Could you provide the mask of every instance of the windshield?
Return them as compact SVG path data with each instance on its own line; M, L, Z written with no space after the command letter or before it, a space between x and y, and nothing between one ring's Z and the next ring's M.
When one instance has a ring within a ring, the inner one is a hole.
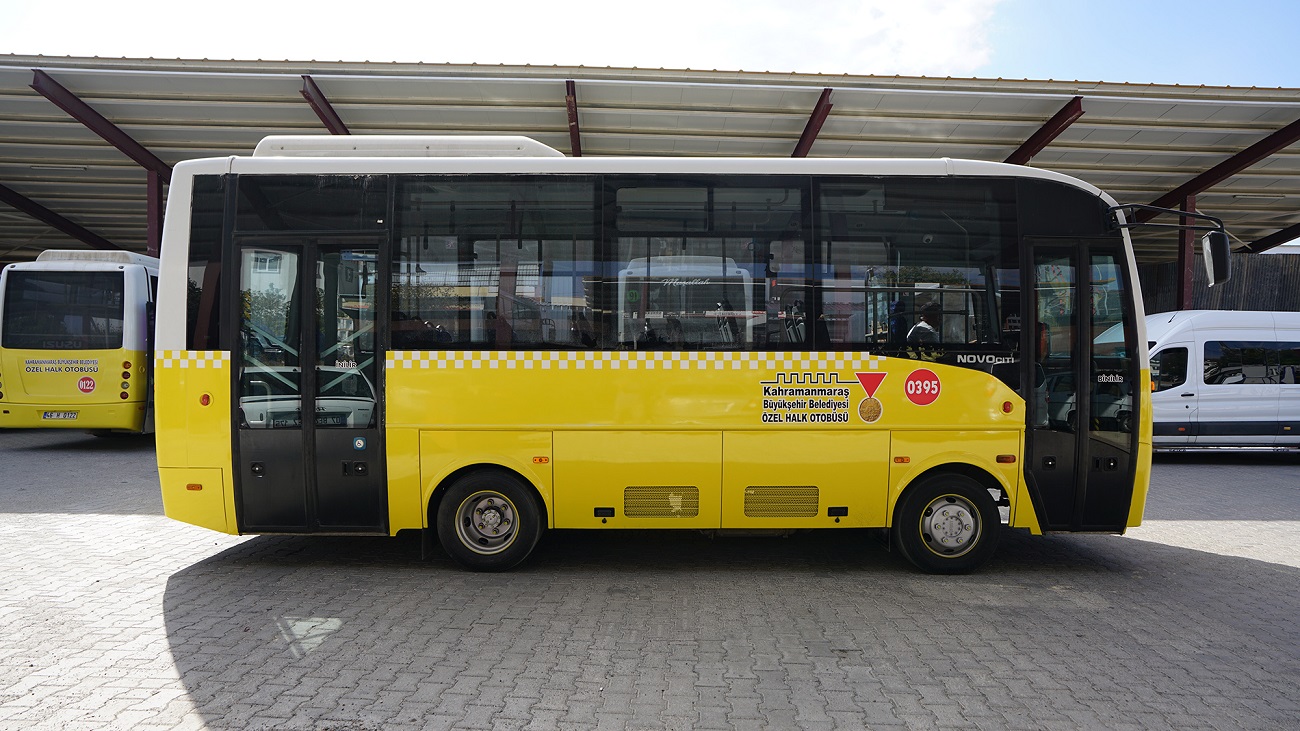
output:
M123 273L119 271L9 271L4 304L3 348L70 350L122 348L123 339Z

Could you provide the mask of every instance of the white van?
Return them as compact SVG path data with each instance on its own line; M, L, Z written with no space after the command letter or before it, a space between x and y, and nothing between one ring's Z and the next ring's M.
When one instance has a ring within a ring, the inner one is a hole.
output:
M1154 443L1155 448L1246 446L1300 446L1300 313L1190 310L1148 315L1146 321L1153 387Z

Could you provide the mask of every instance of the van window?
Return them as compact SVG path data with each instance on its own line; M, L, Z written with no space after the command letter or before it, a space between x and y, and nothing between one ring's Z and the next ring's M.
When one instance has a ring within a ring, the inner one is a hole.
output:
M1231 385L1278 384L1279 356L1277 343L1238 341L1206 341L1204 355L1204 382L1208 385Z
M1294 342L1281 342L1277 344L1279 360L1279 379L1282 384L1293 384L1300 383L1300 343Z
M1188 349L1183 347L1167 348L1151 356L1151 375L1154 391L1159 392L1182 385L1187 381Z

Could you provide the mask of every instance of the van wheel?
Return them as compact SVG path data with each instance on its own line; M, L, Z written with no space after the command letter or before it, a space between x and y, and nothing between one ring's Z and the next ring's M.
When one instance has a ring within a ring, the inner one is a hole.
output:
M893 532L895 543L902 555L926 573L951 574L967 572L984 563L993 554L1000 533L1001 523L997 507L987 489L971 478L956 473L938 473L927 478L906 490L896 511Z
M460 477L448 487L438 507L436 524L439 541L450 556L465 568L478 571L501 571L516 567L528 557L542 533L541 510L532 488L514 475L500 470L479 470Z

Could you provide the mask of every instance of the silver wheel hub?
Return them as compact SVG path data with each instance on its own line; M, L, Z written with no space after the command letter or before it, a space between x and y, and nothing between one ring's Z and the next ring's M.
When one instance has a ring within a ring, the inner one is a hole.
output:
M973 548L980 535L980 520L978 512L974 505L964 498L956 495L944 495L931 502L922 513L920 529L924 541L928 548L937 554L947 557L960 556Z
M507 548L513 541L517 533L517 513L512 503L501 494L493 491L481 491L470 496L462 502L457 511L457 533L461 543L471 550L483 554L494 554Z

